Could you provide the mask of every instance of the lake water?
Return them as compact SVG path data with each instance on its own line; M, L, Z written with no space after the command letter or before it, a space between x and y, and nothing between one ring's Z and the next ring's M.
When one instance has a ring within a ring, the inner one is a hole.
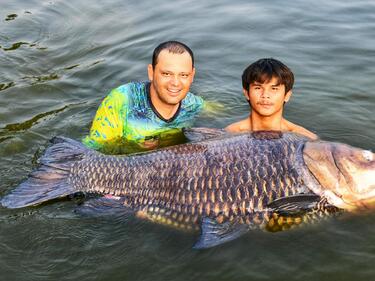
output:
M249 109L243 97L240 78L243 70L248 64L262 57L274 57L284 62L294 71L296 79L292 100L285 107L285 117L317 133L322 139L341 142L368 149L375 148L375 2L370 0L348 1L304 1L194 0L172 1L159 0L151 1L117 0L88 1L0 0L0 196L7 194L31 171L41 153L53 136L64 135L78 140L87 134L98 104L110 89L130 81L147 79L146 69L155 46L164 40L180 40L188 44L195 52L197 74L191 91L207 99L225 104L225 108L213 116L200 116L194 125L221 128L248 115ZM0 209L0 280L216 280L375 280L375 214L370 214L333 219L287 232L269 233L255 231L230 243L204 251L192 250L196 236L134 219L84 217L75 213L75 202L61 201L39 207L16 210Z

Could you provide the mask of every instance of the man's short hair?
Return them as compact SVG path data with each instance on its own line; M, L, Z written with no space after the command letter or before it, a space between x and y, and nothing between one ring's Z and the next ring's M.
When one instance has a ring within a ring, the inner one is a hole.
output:
M294 82L294 75L292 71L284 64L276 59L270 58L263 58L253 63L247 67L244 71L242 75L242 81L243 89L248 91L251 83L257 82L262 83L270 81L274 77L278 79L278 84L285 84L285 94L292 89Z
M155 67L158 62L158 57L161 51L163 50L167 50L171 53L176 54L181 54L185 52L188 52L191 57L192 61L192 65L194 68L194 56L192 51L188 46L183 43L176 41L167 41L158 45L155 49L153 53L152 62L152 66L154 70L156 68Z

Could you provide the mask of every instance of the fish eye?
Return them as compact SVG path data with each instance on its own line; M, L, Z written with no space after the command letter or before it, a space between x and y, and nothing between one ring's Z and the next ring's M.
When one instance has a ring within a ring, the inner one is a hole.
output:
M362 154L364 158L368 161L372 161L373 159L373 153L369 150L364 150L363 152L362 150Z

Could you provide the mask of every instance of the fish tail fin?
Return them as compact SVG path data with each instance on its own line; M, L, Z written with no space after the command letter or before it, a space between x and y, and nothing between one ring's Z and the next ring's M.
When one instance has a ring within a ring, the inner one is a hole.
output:
M0 202L2 206L9 208L20 208L39 204L53 199L60 198L79 191L74 188L68 181L72 164L81 159L90 150L79 142L65 137L55 137L51 140L52 145L46 149L45 154L39 159L40 166L30 174L28 178L9 194L2 198Z

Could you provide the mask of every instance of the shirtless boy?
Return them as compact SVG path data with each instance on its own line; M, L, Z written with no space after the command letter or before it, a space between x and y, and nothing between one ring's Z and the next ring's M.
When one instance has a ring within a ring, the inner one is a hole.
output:
M281 62L272 58L265 58L257 61L248 66L244 71L242 76L243 92L251 107L251 112L248 118L234 123L224 128L230 132L237 132L265 130L288 131L298 133L312 139L318 139L317 135L306 129L285 119L283 115L284 104L290 100L292 93L292 89L294 81L294 76L291 70Z

